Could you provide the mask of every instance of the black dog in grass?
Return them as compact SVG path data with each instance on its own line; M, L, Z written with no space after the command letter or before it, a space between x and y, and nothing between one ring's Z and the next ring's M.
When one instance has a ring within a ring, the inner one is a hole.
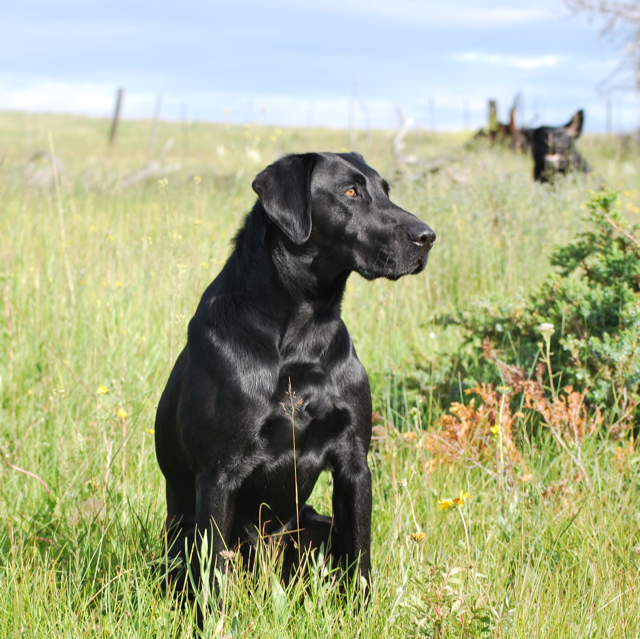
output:
M586 162L580 155L575 147L575 141L581 134L584 122L584 110L579 110L566 125L558 127L543 126L536 128L527 128L515 131L514 136L523 137L523 148L527 145L531 148L534 164L534 180L542 182L548 182L558 173L564 174L572 170L586 172L590 170Z
M219 275L206 290L188 328L187 344L177 360L157 409L155 432L157 458L166 480L167 516L165 529L171 561L193 550L206 530L218 568L223 566L221 551L239 549L250 563L259 534L284 539L285 580L302 550L323 544L350 571L369 579L371 532L371 478L366 459L371 437L372 405L368 378L339 313L348 276L354 271L370 280L381 277L393 279L423 271L436 236L430 227L389 201L389 185L357 154L310 153L283 157L260 173L252 184L259 198L236 237L234 249ZM333 518L319 515L306 503L321 472L326 469L333 474ZM183 579L177 570L172 578Z

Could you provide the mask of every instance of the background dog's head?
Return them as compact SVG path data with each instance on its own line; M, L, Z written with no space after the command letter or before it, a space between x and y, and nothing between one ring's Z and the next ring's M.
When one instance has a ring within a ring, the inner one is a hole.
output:
M253 186L268 217L281 231L291 251L317 254L315 262L326 269L329 263L337 271L355 271L368 279L383 277L395 279L407 274L418 273L426 267L428 255L436 236L432 229L410 213L393 204L389 198L389 184L358 154L309 153L298 155L288 155L268 167L255 178Z
M584 110L578 110L566 125L559 127L552 127L546 126L528 130L527 135L531 144L533 158L535 163L535 178L544 181L548 180L555 173L565 173L571 169L577 169L588 170L586 164L575 148L574 142L581 134L584 123Z

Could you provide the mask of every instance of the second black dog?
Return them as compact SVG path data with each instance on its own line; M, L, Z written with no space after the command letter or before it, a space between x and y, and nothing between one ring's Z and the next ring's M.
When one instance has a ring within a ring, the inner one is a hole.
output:
M536 181L546 182L551 180L554 174L559 173L563 174L573 170L581 171L586 173L590 170L586 162L575 148L575 141L581 134L584 122L584 110L578 110L566 125L558 127L543 126L536 128L527 128L517 131L518 135L524 137L531 150L534 162L534 177Z
M356 154L311 153L284 157L259 174L252 185L259 198L236 237L234 250L220 273L204 293L188 329L187 345L178 358L158 406L155 431L157 457L166 481L167 512L166 527L170 558L182 557L207 530L217 564L222 564L221 551L238 547L249 561L259 534L296 540L299 525L302 545L309 547L333 540L333 549L353 575L356 565L365 579L369 578L372 510L371 479L367 458L371 435L372 405L368 378L339 312L348 277L353 270L368 279L383 277L394 279L424 270L435 235L430 227L389 201L387 183ZM323 470L333 474L333 518L319 516L306 502ZM290 551L284 562L295 564Z

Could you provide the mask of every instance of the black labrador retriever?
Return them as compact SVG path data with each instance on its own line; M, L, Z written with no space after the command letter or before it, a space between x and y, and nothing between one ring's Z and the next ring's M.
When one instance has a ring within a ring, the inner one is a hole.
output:
M556 173L564 174L571 170L578 170L586 173L590 170L586 162L575 148L575 141L581 134L584 122L584 110L578 110L566 125L558 127L543 126L536 128L527 128L519 130L517 134L522 136L531 149L534 162L534 180L542 182L551 181Z
M157 409L155 432L157 459L166 480L167 516L165 529L170 559L184 559L207 531L218 567L222 564L221 550L239 548L248 561L260 535L286 539L285 568L295 565L292 546L315 547L324 541L353 577L357 569L369 580L372 499L367 454L370 445L372 409L369 382L339 311L348 277L353 270L371 281L382 276L393 280L423 271L436 236L429 226L389 201L389 185L357 154L312 153L286 156L263 170L251 185L259 197L235 239L235 247L222 270L206 290L188 327L187 345L177 359ZM333 518L319 515L306 502L323 470L333 474Z

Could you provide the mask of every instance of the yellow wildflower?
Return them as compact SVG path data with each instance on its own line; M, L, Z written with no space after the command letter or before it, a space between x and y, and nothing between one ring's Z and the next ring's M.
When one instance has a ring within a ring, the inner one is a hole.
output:
M444 510L449 509L455 507L461 507L470 499L471 495L467 492L460 490L460 496L451 500L441 500L437 503L440 510Z
M108 389L103 385L100 385L97 390L96 392L100 395L108 393Z
M417 531L419 532L413 532L411 535L412 539L417 542L421 542L424 538L425 537L425 533L421 531Z
M128 413L121 407L120 407L117 412L117 416L123 419L127 417Z

